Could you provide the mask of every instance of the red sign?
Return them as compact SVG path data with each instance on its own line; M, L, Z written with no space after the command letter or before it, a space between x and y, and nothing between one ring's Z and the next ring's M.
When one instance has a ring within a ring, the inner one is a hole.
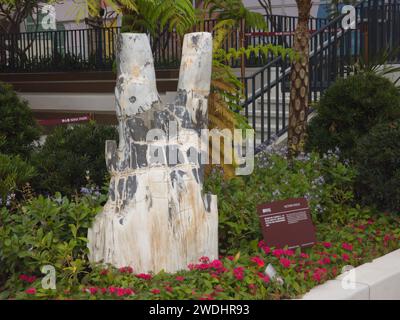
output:
M310 211L306 198L295 198L264 204L257 206L257 209L260 219L264 241L269 246L277 248L282 248L286 246L289 248L312 246L316 242L315 231L311 218Z
M83 115L79 116L66 118L54 119L47 119L37 120L39 124L45 126L49 126L63 124L67 124L81 122L86 122L90 121L91 117L90 115Z

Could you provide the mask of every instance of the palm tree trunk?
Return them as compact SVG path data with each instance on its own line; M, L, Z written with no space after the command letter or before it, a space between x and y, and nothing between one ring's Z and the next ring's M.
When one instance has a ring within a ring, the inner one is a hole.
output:
M288 136L288 147L289 157L295 156L304 150L304 146L306 135L306 130L308 107L309 85L309 44L310 36L308 26L308 21L312 4L310 0L296 0L299 14L298 24L296 28L293 48L300 57L292 62L291 73L291 82Z

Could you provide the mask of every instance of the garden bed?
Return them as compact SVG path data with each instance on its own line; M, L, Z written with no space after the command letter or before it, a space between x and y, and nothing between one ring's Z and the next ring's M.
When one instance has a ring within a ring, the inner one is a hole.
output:
M375 218L366 213L363 218L345 225L326 223L317 223L317 235L319 242L311 248L293 250L268 248L263 241L254 241L247 252L238 252L234 255L227 255L211 262L207 257L200 258L199 263L188 266L190 270L171 274L162 273L156 274L137 274L129 267L117 269L113 268L96 267L88 273L82 276L78 282L64 281L57 283L57 290L41 289L41 279L31 274L20 274L16 280L15 291L2 292L2 298L35 299L208 299L279 299L298 298L312 288L338 276L345 265L358 266L390 252L400 247L400 230L398 217L386 214ZM272 264L283 283L265 275L264 270L268 264Z

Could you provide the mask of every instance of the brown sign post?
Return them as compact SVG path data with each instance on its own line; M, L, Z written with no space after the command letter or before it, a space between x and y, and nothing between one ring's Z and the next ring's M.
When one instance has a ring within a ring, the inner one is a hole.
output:
M295 198L258 205L257 209L260 219L264 240L269 247L282 248L286 246L289 248L312 246L316 242L315 231L311 218L310 211L306 198Z

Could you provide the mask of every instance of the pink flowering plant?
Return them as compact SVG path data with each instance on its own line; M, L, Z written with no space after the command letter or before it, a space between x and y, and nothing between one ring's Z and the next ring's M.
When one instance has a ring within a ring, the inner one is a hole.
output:
M137 273L130 266L117 269L110 266L96 266L74 286L70 287L62 283L54 290L41 289L39 276L24 274L19 275L20 288L12 296L17 298L34 299L52 298L59 299L188 299L204 300L225 299L278 299L299 297L313 287L339 275L343 267L347 265L357 266L400 247L400 217L389 215L383 215L377 218L367 217L340 227L327 224L317 224L317 233L321 241L309 248L271 248L263 241L253 241L248 251L239 252L214 259L202 257L195 263L188 265L187 270L172 274L161 272L157 274ZM264 272L268 264L272 265L278 274L273 280ZM283 281L278 281L278 276Z

